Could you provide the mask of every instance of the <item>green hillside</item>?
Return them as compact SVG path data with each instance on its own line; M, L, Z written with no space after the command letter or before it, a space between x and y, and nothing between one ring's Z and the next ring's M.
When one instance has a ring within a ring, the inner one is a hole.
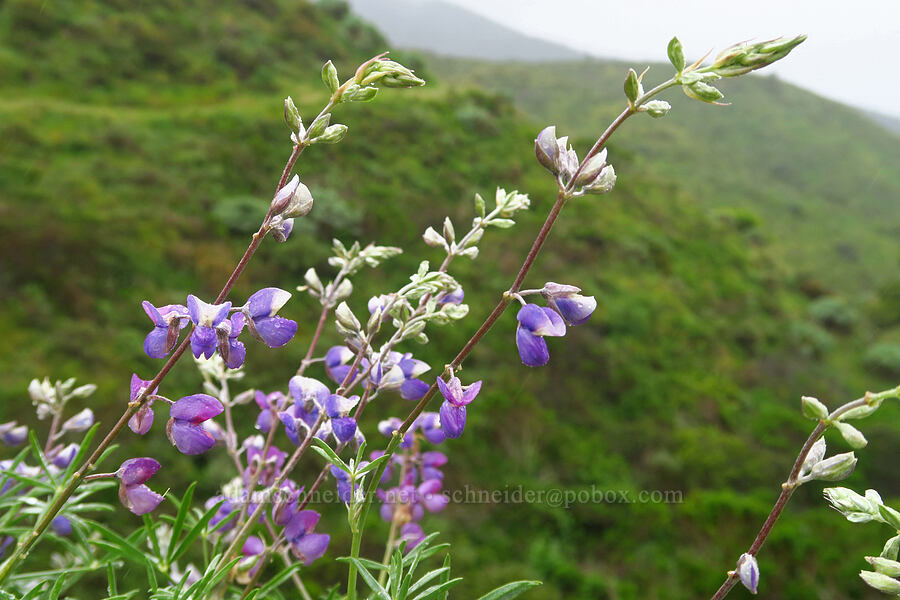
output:
M766 221L762 231L783 256L785 265L795 274L816 279L830 289L846 289L852 296L894 277L900 254L895 241L900 229L900 138L858 111L814 95L770 76L757 76L721 82L728 108L715 108L687 102L676 88L663 96L677 105L666 119L633 121L620 144L640 159L641 171L650 171L690 189L702 206L717 212L749 211ZM562 135L600 128L620 111L623 75L629 66L623 63L589 61L554 64L499 63L434 57L428 62L447 83L493 90L510 97L539 123L557 124ZM672 67L654 63L647 76L649 82L665 79Z
M514 346L514 314L506 315L465 367L469 376L486 380L464 437L443 447L450 457L446 486L455 489L681 491L683 503L586 503L564 508L538 503L458 504L422 523L454 545L454 572L466 576L453 597L472 598L509 579L536 578L546 581L529 599L708 597L762 521L809 426L798 414L801 393L832 403L894 383L898 361L863 356L870 342L895 343L891 328L900 324L900 286L889 284L897 255L889 241L898 174L872 166L868 195L852 195L843 170L887 159L873 127L849 122L841 147L794 158L788 182L772 175L777 161L760 147L786 154L814 131L770 98L771 115L748 128L738 112L778 92L786 105L823 111L822 121L842 118L842 109L764 78L727 89L734 108L701 107L678 97L667 120L629 124L609 149L620 179L612 195L574 201L553 233L528 285L551 280L576 284L597 296L601 306L590 322L551 342L551 366L533 371L521 366ZM0 422L14 418L34 424L25 389L31 377L77 378L100 384L91 405L104 422L123 404L131 371L147 376L158 363L143 355L140 345L149 325L139 301L176 302L191 292L207 298L221 285L265 210L289 147L280 101L290 93L306 116L325 102L317 69L330 56L343 74L385 47L380 35L348 14L342 4L277 1L154 3L135 10L125 1L107 0L41 10L41 1L8 0L0 4L0 334ZM351 127L343 144L305 153L297 168L316 199L315 209L285 246L266 243L234 293L237 299L266 284L292 289L310 265L327 274L328 240L335 237L403 246L409 251L359 285L352 305L362 313L368 296L403 281L422 257L436 259L419 234L448 214L460 225L471 218L471 197L501 186L531 193L534 210L513 230L487 234L481 259L458 268L473 314L459 325L435 331L421 358L439 366L462 345L511 278L553 199L553 185L533 159L532 140L546 119L533 116L557 103L559 124L585 149L620 91L619 76L598 101L579 89L584 119L565 98L510 100L489 90L458 91L440 78L423 90L385 90L373 104L344 107L334 116ZM801 488L760 558L766 592L785 599L864 597L856 558L880 550L881 532L851 525L825 507L816 484ZM154 480L180 494L190 479L199 479L198 497L213 495L230 467L224 452L193 459L177 455L157 428L145 438L124 437L128 455L158 456L165 466ZM248 385L281 389L303 355L317 309L308 298L298 296L281 312L301 322L298 340L277 352L252 343L248 349ZM848 486L877 486L887 498L900 496L889 460L900 448L895 407L864 424L871 443ZM798 241L776 235L786 224L773 209L786 197L823 227L818 233L794 221ZM322 506L322 530L333 534L330 558L347 553L343 508ZM198 391L198 377L187 361L176 368L163 393L174 397ZM405 400L383 398L362 426L372 440L378 418L409 411ZM832 257L841 219L853 234L856 268ZM340 565L322 561L305 573L312 591L340 576ZM864 281L855 291L875 298L865 303L828 296L830 285ZM373 519L364 554L379 557L387 527ZM429 59L418 72L455 82L452 65ZM729 170L717 175L718 151L709 144L729 139ZM589 79L606 68L594 64L571 66ZM795 277L804 248L812 277ZM523 75L514 77L522 91L539 87ZM712 211L708 191L717 190L721 200ZM123 512L119 523L140 523ZM820 267L833 262L835 278Z

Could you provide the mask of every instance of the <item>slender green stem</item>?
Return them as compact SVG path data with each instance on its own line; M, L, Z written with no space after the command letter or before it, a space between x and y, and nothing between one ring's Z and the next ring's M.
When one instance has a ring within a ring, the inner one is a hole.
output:
M800 484L798 480L802 466L814 443L823 435L829 424L850 410L887 399L900 397L900 386L877 393L868 393L863 397L844 404L828 415L827 419L820 421L806 440L794 462L793 466L786 481L782 485L782 491L750 547L745 553L756 556L772 531L777 520L784 510L794 491ZM739 574L735 571L729 571L725 580L710 600L723 600L739 580Z

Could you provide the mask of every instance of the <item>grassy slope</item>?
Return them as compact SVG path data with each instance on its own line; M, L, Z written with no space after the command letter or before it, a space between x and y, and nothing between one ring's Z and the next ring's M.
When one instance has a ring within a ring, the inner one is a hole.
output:
M524 371L515 355L511 313L474 355L466 372L487 382L465 438L445 448L451 456L448 486L481 489L678 489L686 494L679 505L581 504L565 510L536 503L455 506L425 522L455 545L454 566L467 579L458 597L472 597L505 579L535 577L547 580L533 598L679 598L707 594L761 520L804 430L794 399L805 392L833 402L863 385L857 369L831 369L843 353L809 343L805 299L777 260L779 251L752 221L711 216L690 187L674 182L633 150L634 128L611 147L621 181L613 196L573 202L530 282L549 279L577 283L602 298L596 319L551 344L551 368ZM4 65L39 65L47 75L6 79L0 110L0 211L0 278L0 363L8 374L0 382L0 415L24 418L26 381L35 375L76 376L102 385L93 405L102 416L119 405L131 370L146 376L157 363L141 355L140 344L147 324L138 301L176 302L191 290L209 296L220 284L262 212L288 148L278 100L290 92L308 115L322 102L313 64L332 51L344 72L360 57L381 49L352 24L307 8L277 7L277 17L254 21L244 4L179 13L188 33L203 13L212 23L250 23L229 39L249 57L264 56L296 27L309 27L322 47L296 42L291 51L244 75L211 55L216 37L174 37L164 46L198 63L172 77L145 53L137 53L131 75L118 73L121 55L95 49L137 38L121 35L110 23L143 21L146 36L174 35L165 18L118 10L113 3L94 3L94 16L40 13L32 2L5 2L0 22L19 37L3 47ZM531 192L535 210L516 230L486 236L481 260L458 267L474 312L464 325L437 331L422 357L438 365L463 342L516 267L551 200L552 187L533 161L530 145L536 126L503 100L485 94L426 90L385 94L375 104L341 110L340 118L352 127L345 144L307 154L298 168L318 201L309 223L286 245L266 244L235 296L269 283L290 289L310 264L327 270L324 246L333 235L405 246L413 251L359 285L357 307L380 286L399 283L425 252L417 233L449 212L459 224L470 218L471 194L501 185ZM761 560L767 587L785 598L807 598L813 586L832 597L860 597L853 557L878 549L878 533L845 523L824 509L812 485L799 496ZM188 478L200 478L202 494L212 494L229 464L219 452L194 461L174 455L158 428L147 439L127 439L129 454L159 456L167 465L159 484L182 490ZM249 348L250 384L279 389L304 350L299 342L281 351ZM858 478L896 495L876 458L896 452L896 427L884 419L866 429L876 448L861 463ZM183 364L163 392L176 397L196 390L197 376ZM326 508L326 529L336 534L330 557L345 553L340 508ZM309 336L314 306L300 298L285 310L301 321L301 341ZM371 435L376 416L405 411L407 404L387 397L367 423ZM366 554L379 555L380 524L372 528ZM101 24L76 36L69 25L76 18ZM106 57L105 68L73 59L95 54ZM62 80L54 56L71 63ZM48 59L35 63L20 47ZM218 77L193 79L211 67Z

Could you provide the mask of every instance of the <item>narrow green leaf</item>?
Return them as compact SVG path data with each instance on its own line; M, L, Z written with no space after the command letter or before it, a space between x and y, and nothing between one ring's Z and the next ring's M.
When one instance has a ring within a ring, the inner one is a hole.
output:
M167 562L171 564L173 560L174 554L177 547L176 543L180 538L184 523L190 510L191 503L197 483L193 481L189 486L184 495L178 510L172 529L172 535L167 558Z
M6 475L16 480L22 482L39 489L49 492L53 492L56 488L44 481L16 473L11 472Z
M62 573L56 580L48 595L48 600L58 600L67 577L69 573Z
M424 575L411 586L408 591L410 593L414 593L426 585L430 581L435 578L445 574L449 574L450 568L449 566L443 566L443 567L430 571ZM448 577L441 582L449 581L449 577Z
M131 560L138 563L150 563L145 553L123 537L97 522L88 520L84 522L91 528L97 532L107 540L106 544L101 540L96 540L92 543L104 545L120 551L121 555L126 556Z
M273 591L285 581L294 573L300 570L304 565L300 562L296 562L291 564L278 573L273 577L264 585L258 589L260 595L266 598L268 594Z
M44 585L49 582L42 581L30 589L20 600L31 600L35 598L40 594L43 589Z
M350 473L350 469L328 444L322 440L314 437L312 441L313 445L312 449L324 457L328 461L348 473Z
M119 445L117 444L111 444L101 455L98 459L95 464L95 468L99 467L99 465L103 463L106 459L118 449Z
M369 559L361 558L353 559L349 557L341 557L336 559L337 562L341 562L348 563L355 560L367 567L367 568L377 570L386 570L389 568L383 564Z
M542 585L541 581L519 581L506 584L482 596L477 600L510 600L517 597L529 589Z
M49 466L40 447L34 430L29 430L29 441L32 449L32 453L40 464L42 469L54 487L57 485L56 480L49 468Z
M0 489L4 488L8 478L22 462L28 454L30 447L25 447L18 453L6 470L0 473ZM0 499L11 494L11 490L8 490L0 495Z
M402 555L398 552L393 552L390 558L389 576L391 597L396 599L397 598L402 577Z
M451 555L448 553L445 557L443 565L447 570L441 576L441 583L449 581L450 577ZM449 594L449 590L445 590L439 599L440 600L447 600Z
M392 600L387 591L379 584L362 562L358 559L350 558L350 561L356 565L360 574L369 587L380 600Z
M114 564L111 560L111 562L107 563L107 577L108 581L107 592L110 596L115 596L118 592L117 585L117 581L115 571Z
M151 547L156 558L162 559L159 541L155 530L155 526L152 519L148 514L144 514L142 517L144 524L147 537L151 543Z
M370 472L375 469L379 467L381 463L388 461L392 456L384 455L377 458L361 469L357 470L357 475L363 475Z
M192 543L207 526L209 522L219 509L224 502L224 499L211 507L204 512L195 525L189 531L178 545L174 552L170 553L170 557L169 562L177 561L179 557L187 551ZM239 511L232 511L228 518L234 518Z
M95 423L87 432L79 446L75 456L66 469L62 478L63 481L68 481L77 468L83 461L90 447L90 445L99 428L100 423Z
M438 598L451 587L462 581L462 577L458 577L431 587L414 597L413 600L429 600Z

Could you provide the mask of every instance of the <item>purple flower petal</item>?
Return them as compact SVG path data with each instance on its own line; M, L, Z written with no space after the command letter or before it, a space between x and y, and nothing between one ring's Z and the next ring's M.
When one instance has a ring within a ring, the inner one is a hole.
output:
M56 453L52 460L53 464L61 469L64 469L68 467L77 454L79 446L74 443L70 443Z
M292 542L292 553L307 566L311 564L325 553L330 541L330 536L327 534L308 534Z
M154 418L154 412L151 406L147 402L129 419L128 424L129 428L135 433L139 435L144 435L151 429Z
M303 439L305 439L306 431L306 425L304 421L295 417L294 415L286 411L278 412L278 416L285 428L285 432L289 439L294 445L299 446L301 442L300 434L303 433Z
M249 298L247 304L247 309L250 317L255 320L264 317L270 317L275 315L287 302L291 297L291 293L281 289L273 287L269 287L258 291Z
M425 382L419 379L407 379L400 387L401 397L407 400L415 401L421 399L427 392L430 386Z
M165 358L169 351L168 344L168 328L154 327L145 338L143 346L145 353L152 358Z
M562 318L557 312L550 308L545 307L541 307L541 310L545 313L551 325L547 328L544 328L540 331L532 331L536 334L545 336L558 337L564 336L566 332L566 325Z
M466 405L472 402L478 394L482 386L482 381L480 380L465 387L462 396L457 403L459 405Z
M284 534L288 540L292 540L308 534L312 532L320 519L320 514L312 510L304 510L295 514L294 516L285 528Z
M241 553L245 556L256 556L263 553L265 550L265 545L259 537L255 536L249 536L242 547Z
M448 462L447 456L443 453L438 451L427 451L422 454L422 465L430 467L440 467L444 465Z
M180 399L171 406L170 413L170 417L180 420L185 420L196 424L219 415L223 412L224 408L222 404L215 398L206 394L194 394Z
M300 376L293 376L289 382L289 389L292 397L296 403L304 403L310 399L317 405L321 407L331 394L328 388L316 379Z
M526 304L517 312L517 319L523 328L535 333L551 328L552 326L545 312L537 304Z
M286 344L293 338L297 331L298 326L295 321L277 316L265 317L254 320L254 324L258 333L266 345L272 348L280 347Z
M203 453L212 448L215 444L215 438L202 425L179 419L170 419L167 426L167 434L170 441L181 452L188 455L194 455Z
M245 361L246 351L245 345L239 341L229 339L229 346L228 359L226 362L226 366L230 369L236 369L241 367Z
M136 485L145 483L148 479L160 469L160 463L154 459L149 457L139 457L124 461L116 472L116 477L121 481L123 485Z
M213 328L205 326L196 326L191 335L191 349L194 356L198 359L201 355L208 359L212 357L216 350L218 345L218 336Z
M466 410L465 406L457 406L452 404L447 400L440 406L440 416L441 428L446 437L453 439L459 438L462 434L466 423Z
M136 400L139 395L142 388L148 388L151 382L151 381L144 380L135 374L133 374L130 385L130 400L132 401ZM155 394L157 390L148 390L146 394Z
M149 489L145 484L133 485L126 485L122 484L119 489L119 497L124 506L137 515L142 515L153 511L162 501L164 497Z
M565 322L572 326L580 325L588 320L597 306L597 301L593 296L587 297L576 294L555 298L549 300L550 304L559 312Z
M341 443L345 443L354 438L357 428L357 424L355 419L351 417L341 417L332 419L332 427L334 435Z
M425 536L423 529L417 523L411 522L403 525L401 529L401 534L399 542L406 542L405 552L409 552L422 542L424 540Z
M525 365L535 367L545 365L549 360L549 351L545 340L541 337L534 335L524 325L517 328L516 341L521 360Z
M160 313L158 309L151 304L150 302L146 300L142 302L142 306L145 312L157 328L158 327L167 328L168 324Z

